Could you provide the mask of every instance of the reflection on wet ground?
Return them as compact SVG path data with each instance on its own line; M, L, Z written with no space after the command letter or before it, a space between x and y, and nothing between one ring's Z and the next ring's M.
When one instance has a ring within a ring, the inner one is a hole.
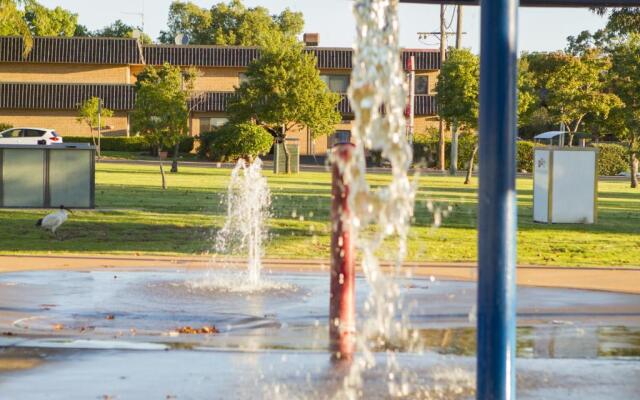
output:
M131 399L154 378L167 379L158 388L145 387L159 398L179 393L188 398L200 398L209 390L234 390L234 396L212 394L206 398L248 398L264 396L275 398L326 398L339 380L327 365L328 276L316 274L271 274L259 290L236 286L238 275L231 271L211 273L180 271L103 270L86 272L58 271L0 274L0 393L29 393L6 398L38 398L39 390L50 390L59 399L74 375L85 382L72 397L83 398L119 394ZM640 296L602 292L527 287L518 289L518 319L517 344L519 393L525 398L556 399L580 393L581 398L597 398L593 394L609 393L608 398L621 398L640 389ZM472 398L475 345L475 284L468 282L441 281L415 278L403 282L408 320L421 339L422 348L418 353L399 344L400 359L414 374L414 398ZM373 369L365 379L371 398L383 398L384 390L375 382L384 371ZM215 326L219 334L179 334L178 327ZM358 312L362 312L366 291L365 282L358 280Z

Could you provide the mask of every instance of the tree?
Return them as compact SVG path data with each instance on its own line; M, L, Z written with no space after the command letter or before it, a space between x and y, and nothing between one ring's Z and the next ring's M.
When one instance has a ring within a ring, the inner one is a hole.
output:
M229 103L228 110L232 121L239 122L254 121L265 128L276 138L277 142L284 142L289 131L295 127L305 126L310 129L314 138L331 133L334 129L335 124L340 122L341 116L335 107L340 100L339 94L330 92L325 84L321 79L317 68L315 55L305 52L303 45L294 40L276 36L262 51L261 56L249 65L246 73L247 79L236 90L236 98ZM290 172L290 154L285 144L286 172Z
M24 19L24 13L17 7L20 5L25 4L30 2L30 0L0 0L0 36L15 35L17 34L22 36L24 44L23 53L23 57L27 56L31 50L33 43L33 36L29 26Z
M281 14L271 16L265 7L246 8L240 0L231 0L228 4L219 3L213 6L208 10L190 2L175 1L170 5L168 21L168 31L162 31L159 40L163 43L173 43L175 36L180 33L188 35L191 44L253 46L262 46L269 41L270 36L282 34L286 37L292 38L301 33L304 25L302 14L285 9Z
M638 159L640 148L640 34L631 34L628 39L616 45L612 51L611 86L614 92L621 99L621 104L611 111L611 124L616 135L627 145L629 153L629 162L631 174L631 188L638 188Z
M233 161L243 157L250 165L256 157L268 153L273 144L273 136L264 128L253 123L248 122L246 123L228 123L211 133L213 136L210 146L209 153L212 159L219 161L224 161L226 160Z
M550 113L558 123L562 123L567 127L569 134L569 145L572 145L574 135L580 127L585 117L590 114L606 119L610 110L620 104L619 98L614 94L605 92L607 83L605 77L611 65L609 59L596 50L587 51L582 57L568 57L565 63L549 76L546 86L548 92L546 101Z
M436 87L437 93L436 97L438 104L438 113L441 119L452 125L456 129L475 131L478 125L479 89L479 59L467 49L450 49L448 56L442 66ZM473 150L465 183L469 184L475 156L477 152L477 142Z
M140 40L143 44L147 44L152 43L151 37L144 33L141 28L126 24L122 20L118 19L113 23L101 29L97 30L93 32L88 32L84 36L107 37L111 37L132 38L135 30L142 32L141 33Z
M477 130L478 124L479 96L479 71L480 65L478 57L466 49L450 49L448 57L442 67L436 87L437 91L438 113L441 118L456 129L460 128L472 134ZM529 68L529 62L522 57L519 61L518 92L518 116L524 116L535 101L535 92L533 75ZM475 140L464 184L469 184L478 147L477 140Z
M146 137L152 146L160 151L174 147L174 158L171 172L177 172L177 165L178 149L181 138L187 134L189 110L187 105L188 97L188 89L192 87L195 75L191 73L185 73L178 67L166 63L159 67L148 66L139 74L135 85L136 101L131 117L132 129ZM160 168L163 179L163 189L167 187L164 178L164 172L161 161Z
M97 97L92 97L81 104L79 110L76 120L79 123L84 123L88 125L90 129L92 140L95 147L96 143L94 133L94 129L100 127L101 129L106 127L106 121L105 119L113 116L113 111L109 109L100 106L101 99ZM100 154L100 150L98 147L98 157Z
M608 22L605 28L606 31L617 33L623 35L634 33L640 33L640 7L607 8L601 7L599 8L592 8L591 10L599 15L603 16L608 15Z
M31 31L34 36L73 36L76 30L78 15L58 6L52 9L43 6L34 1L25 5L24 17Z

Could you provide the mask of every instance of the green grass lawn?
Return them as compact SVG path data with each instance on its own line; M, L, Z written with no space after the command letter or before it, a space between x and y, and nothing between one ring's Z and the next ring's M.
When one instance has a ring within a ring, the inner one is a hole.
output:
M98 209L93 211L76 211L60 230L65 240L59 241L34 226L36 220L46 214L46 210L0 210L0 254L37 253L204 254L212 250L212 236L223 223L225 210L224 199L229 169L182 167L179 174L168 174L168 190L162 191L157 166L97 164L96 202ZM640 264L640 192L629 189L627 181L600 181L599 186L599 222L594 225L546 225L532 223L532 180L519 178L517 185L519 210L518 263L570 266L594 265L627 266ZM474 261L476 256L476 185L464 186L462 177L428 177L421 177L414 224L409 245L409 259L435 261ZM325 172L305 172L292 176L276 176L266 172L272 192L273 216L269 222L270 236L266 250L267 257L308 258L327 258L329 243L329 174ZM434 214L427 209L427 201L432 201L436 208L448 212L439 228L433 226ZM389 176L372 174L371 181L376 185L388 182Z

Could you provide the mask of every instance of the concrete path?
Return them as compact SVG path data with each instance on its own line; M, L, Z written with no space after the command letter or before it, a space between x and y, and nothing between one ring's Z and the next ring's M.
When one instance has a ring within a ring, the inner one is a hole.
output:
M205 256L129 256L107 255L20 255L18 256L0 256L0 273L15 271L63 269L83 270L110 268L218 268L222 267L221 261ZM640 294L640 267L560 267L538 266L519 266L517 270L518 285L596 290ZM477 276L477 266L471 263L406 263L416 276L433 276L440 278L459 280L475 280ZM264 259L263 264L265 269L304 272L313 272L328 271L328 261L318 260ZM226 261L227 265L243 266L244 262L241 258Z

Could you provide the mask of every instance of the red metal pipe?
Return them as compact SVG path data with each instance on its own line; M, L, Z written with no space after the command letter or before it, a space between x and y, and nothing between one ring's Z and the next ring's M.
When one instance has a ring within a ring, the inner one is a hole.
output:
M339 166L351 158L354 146L348 143L334 145L333 151L334 161L332 167L332 195L331 218L332 223L330 297L329 324L330 348L333 360L351 360L354 351L355 319L355 259L354 248L351 235L350 216L350 211L348 203L349 187L345 182Z

